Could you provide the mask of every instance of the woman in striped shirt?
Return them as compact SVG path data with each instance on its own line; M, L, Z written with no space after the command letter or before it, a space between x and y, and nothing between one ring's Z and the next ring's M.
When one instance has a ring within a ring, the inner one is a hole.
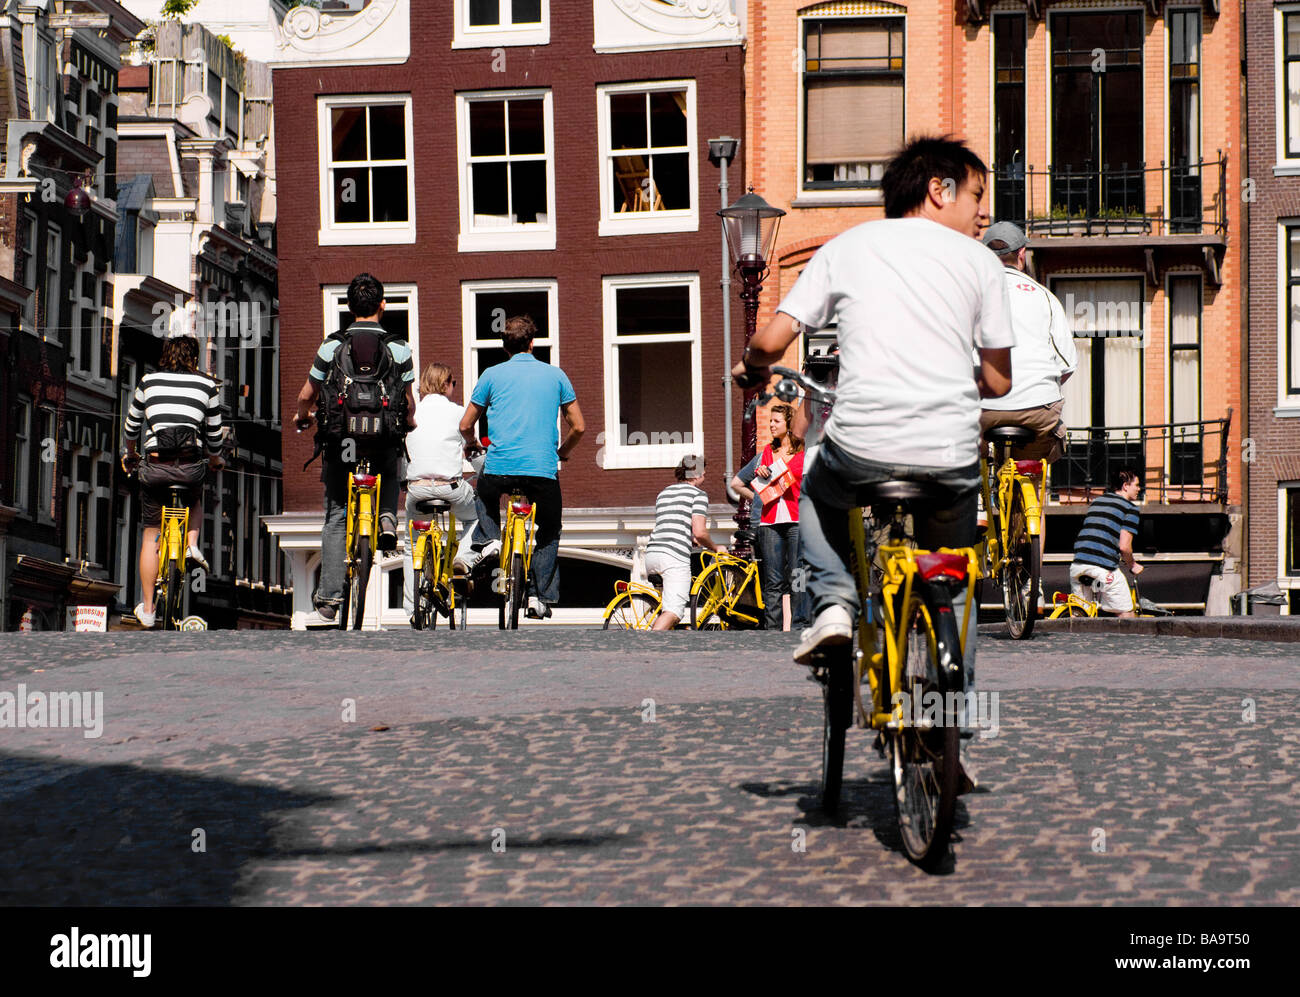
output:
M206 571L210 570L197 545L202 517L203 484L208 471L221 467L222 425L219 382L198 371L199 347L196 337L184 336L168 339L163 348L158 371L144 375L135 391L124 423L126 450L124 468L138 464L137 437L148 459L140 469L140 490L144 530L139 557L142 602L135 607L136 618L147 628L155 624L154 590L158 567L158 546L162 506L169 501L169 487L176 483L190 488L189 530L187 537L187 560Z

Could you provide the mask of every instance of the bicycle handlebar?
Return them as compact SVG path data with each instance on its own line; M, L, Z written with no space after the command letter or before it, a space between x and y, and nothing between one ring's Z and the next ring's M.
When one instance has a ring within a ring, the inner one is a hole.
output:
M765 389L751 400L744 413L745 418L751 416L759 404L765 404L775 397L786 403L795 403L801 396L800 387L803 395L826 404L835 404L836 392L805 374L787 367L773 366L770 370L781 378L771 390Z

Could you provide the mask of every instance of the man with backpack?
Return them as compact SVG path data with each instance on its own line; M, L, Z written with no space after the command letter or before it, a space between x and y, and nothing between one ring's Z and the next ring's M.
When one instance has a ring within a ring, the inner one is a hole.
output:
M317 430L314 456L321 454L325 517L321 537L321 570L319 587L314 595L317 616L307 620L308 626L334 623L342 597L345 568L348 477L359 461L368 459L371 472L381 475L378 550L396 550L397 505L401 486L400 476L405 436L414 425L413 365L411 350L405 342L390 338L380 323L385 306L383 285L369 273L355 276L348 287L348 306L354 320L347 329L324 339L299 396L295 423L300 432L312 424L310 409L315 403Z

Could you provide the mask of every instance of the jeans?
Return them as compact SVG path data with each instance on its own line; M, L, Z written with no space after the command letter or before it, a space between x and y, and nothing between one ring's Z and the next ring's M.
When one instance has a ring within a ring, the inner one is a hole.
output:
M859 609L857 588L850 567L849 519L846 511L856 506L856 486L897 479L932 482L949 488L953 498L947 503L911 503L916 541L920 548L975 546L976 540L976 501L979 485L979 462L958 469L872 462L847 453L829 439L824 439L811 463L806 460L799 508L801 554L809 569L808 585L816 615L833 605L844 606L856 623ZM967 632L964 660L967 691L974 691L977 621L973 617ZM960 629L966 607L967 589L954 591L953 611Z
M531 566L530 590L546 605L555 605L559 597L558 553L562 518L562 497L558 479L529 476L480 474L477 481L480 504L480 536L474 545L500 539L500 497L517 490L536 504L536 534ZM504 561L507 554L502 551L502 568L508 568Z
M405 507L408 521L428 518L417 509L418 502L432 499L449 502L459 536L456 557L465 557L468 553L478 519L477 505L473 488L463 480L451 485L408 484ZM415 577L413 567L413 552L408 530L408 541L404 561L403 607L408 617L414 613Z
M783 624L782 595L790 594L792 629L804 629L808 624L808 603L805 584L795 586L792 582L805 574L799 571L800 530L798 522L769 525L759 525L755 530L755 542L760 560L761 581L764 599L765 629L781 631Z
M324 459L321 475L324 486L324 523L321 533L321 568L319 585L314 597L315 606L339 605L342 599L345 570L348 475L355 465ZM370 459L371 472L381 474L379 512L389 514L396 520L398 498L401 490L400 471L402 454L400 448Z

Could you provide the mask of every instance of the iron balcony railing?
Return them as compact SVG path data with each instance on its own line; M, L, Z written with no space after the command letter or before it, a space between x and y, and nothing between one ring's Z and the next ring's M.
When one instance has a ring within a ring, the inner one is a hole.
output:
M1141 473L1148 503L1210 502L1226 505L1228 497L1227 468L1229 430L1232 414L1229 408L1226 419L1120 427L1089 427L1069 430L1066 454L1051 468L1051 500L1062 503L1086 502L1108 490L1114 472L1127 466Z
M1227 156L1219 151L1217 159L1177 165L1090 164L1041 170L1017 162L993 165L995 218L1019 223L1030 235L1051 236L1078 235L1127 235L1227 234Z

